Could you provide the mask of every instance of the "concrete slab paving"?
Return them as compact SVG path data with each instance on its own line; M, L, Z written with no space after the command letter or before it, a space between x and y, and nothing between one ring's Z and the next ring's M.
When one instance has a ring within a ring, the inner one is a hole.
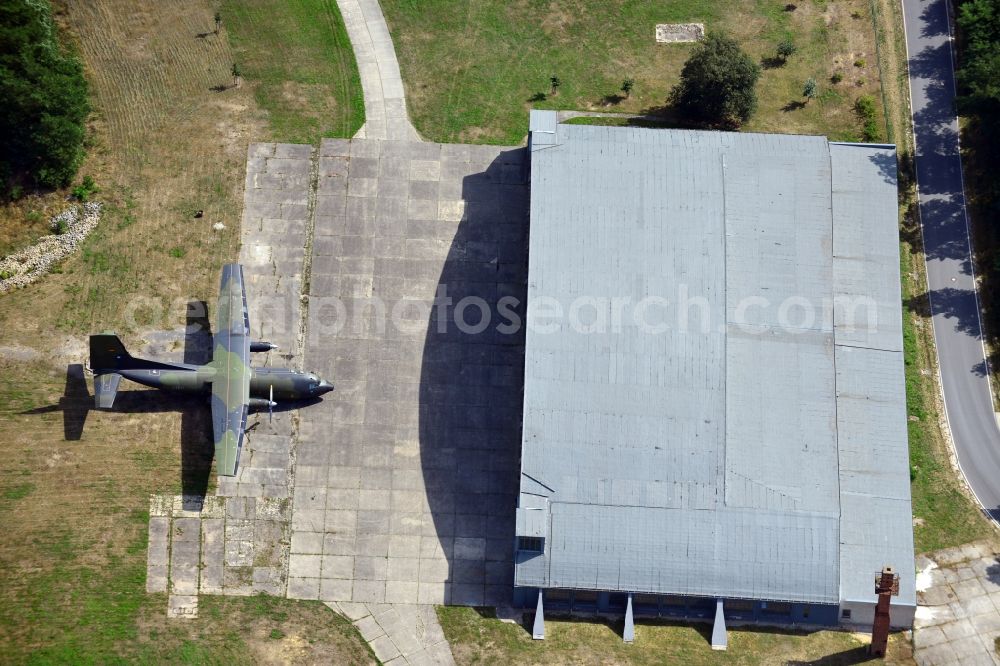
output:
M447 666L454 663L450 649L442 631L433 606L410 604L363 604L355 602L327 602L328 606L348 617L384 663L407 664L411 666L430 664Z
M506 294L520 307L525 289L527 204L523 150L480 146L454 147L423 143L361 140L327 140L320 146L305 358L339 387L318 406L302 411L292 510L292 549L318 549L316 534L323 532L323 556L354 559L351 572L340 558L316 574L327 581L352 580L354 584L321 586L330 594L336 589L346 596L332 600L368 603L509 603L510 569L493 569L487 595L486 558L510 563L519 449L523 335L465 326L467 315L497 317L499 301ZM456 319L448 321L448 304L455 304Z
M338 5L348 33L359 69L364 97L366 122L357 134L356 138L384 139L416 141L420 138L407 117L405 93L396 56L387 25L377 0L338 0Z
M990 591L1000 580L1000 557L992 553L985 542L950 549L918 558L918 604L913 635L915 660L922 665L983 664L1000 664L994 641L1000 634L1000 612Z

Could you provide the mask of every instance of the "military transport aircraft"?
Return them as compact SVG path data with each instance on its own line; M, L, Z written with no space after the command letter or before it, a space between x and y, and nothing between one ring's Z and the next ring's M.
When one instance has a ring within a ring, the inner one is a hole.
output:
M335 387L314 374L286 369L249 366L250 352L264 352L277 348L271 342L251 341L243 272L241 264L228 264L223 267L217 317L217 329L214 335L212 361L204 365L165 363L132 357L115 334L102 334L90 336L90 368L95 376L95 403L98 408L111 409L122 377L150 387L187 392L211 393L211 407L218 474L228 476L235 475L246 430L249 409L273 409L279 400L307 400L330 392Z

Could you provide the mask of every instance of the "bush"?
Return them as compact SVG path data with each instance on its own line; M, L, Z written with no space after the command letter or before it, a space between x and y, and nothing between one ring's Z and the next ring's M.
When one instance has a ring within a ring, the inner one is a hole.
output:
M839 84L844 78L842 73L836 71L830 78L831 83L835 84Z
M817 84L814 78L809 78L804 82L802 95L808 100L815 98L817 94Z
M875 99L870 95L863 95L856 100L854 107L855 112L864 119L875 117L876 111Z
M184 257L186 253L185 248L177 247L173 247L168 252L171 257L180 259Z
M784 61L789 57L796 53L797 49L793 41L789 39L785 39L779 43L776 50L778 57Z
M71 195L83 202L88 201L92 195L98 193L99 189L90 175L84 177L81 184L73 188Z
M66 233L69 229L69 225L66 219L60 217L56 222L55 231L57 235L62 235Z
M0 134L6 138L0 143L0 172L4 177L0 185L12 195L17 183L26 180L43 187L62 187L71 181L83 158L84 123L89 110L86 81L79 60L58 42L49 3L30 0L8 0L0 4L0 96L4 101L4 109L0 116Z
M859 58L861 59L857 59L854 63L854 66L858 68L865 68L866 66L866 60L862 58Z
M877 108L874 98L870 95L863 95L856 100L854 107L856 113L862 121L862 141L870 143L881 141L881 132L877 117Z
M670 102L689 119L708 124L737 127L751 117L758 106L755 87L760 75L760 68L739 46L735 40L721 34L713 33L697 46L683 67L680 82L671 90Z

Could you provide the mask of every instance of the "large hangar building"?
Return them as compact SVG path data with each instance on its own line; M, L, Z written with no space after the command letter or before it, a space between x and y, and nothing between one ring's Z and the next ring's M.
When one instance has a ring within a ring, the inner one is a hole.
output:
M899 592L890 605L893 626L910 627L916 606L902 344L894 147L832 143L822 137L668 130L559 124L555 112L532 112L529 144L531 189L528 305L521 477L516 533L515 600L544 612L608 612L749 622L813 625L871 624L876 600L875 575L888 565L899 573Z

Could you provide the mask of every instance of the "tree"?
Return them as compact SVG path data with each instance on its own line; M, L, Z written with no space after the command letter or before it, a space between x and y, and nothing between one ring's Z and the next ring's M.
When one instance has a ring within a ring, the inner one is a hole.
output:
M670 102L689 119L708 124L735 128L750 118L758 107L755 87L760 74L760 68L739 46L734 40L722 34L714 33L709 35L696 48L683 67L680 81L671 91Z
M561 85L561 80L558 76L552 75L550 79L551 94L554 96L558 91L558 89Z
M215 29L215 34L218 35L220 31L222 19L221 13L217 10L214 15Z
M961 42L963 52L960 61L962 65L958 73L960 88L959 106L963 113L995 118L1000 112L1000 0L967 0L959 5L957 22L962 38Z
M625 94L626 99L630 97L630 93L634 86L634 79L630 77L624 80L621 86L621 91Z
M803 89L803 95L806 99L806 104L810 100L816 97L817 93L817 84L814 78L809 78L804 82Z
M234 87L239 87L241 82L241 71L238 65L235 62L232 66L231 71L233 78L234 84L233 82Z
M776 52L781 61L784 62L791 56L797 52L797 48L791 39L784 39L777 46Z
M7 0L0 4L0 99L4 100L0 108L0 160L0 189L9 195L21 191L24 181L43 187L62 187L72 180L84 156L85 121L89 111L86 83L80 61L58 41L49 3L29 0Z

